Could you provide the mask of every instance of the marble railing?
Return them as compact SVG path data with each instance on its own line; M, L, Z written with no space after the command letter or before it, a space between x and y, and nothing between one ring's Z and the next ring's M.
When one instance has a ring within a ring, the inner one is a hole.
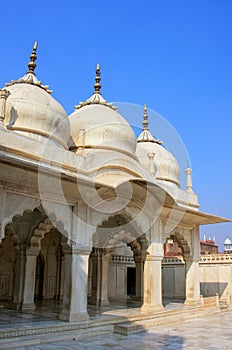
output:
M185 263L183 259L183 257L179 256L171 256L169 257L164 257L162 263L162 264L169 265L176 264L174 265L179 264L183 264Z
M212 263L217 264L219 263L224 264L222 263L232 264L232 254L210 254L206 255L202 255L199 262L201 264L205 264ZM182 256L171 256L169 257L164 257L162 263L163 264L171 265L172 264L184 264L185 262ZM131 256L112 255L112 261L117 262L127 263L131 263L134 262L134 258Z
M129 263L134 262L134 258L131 256L125 256L117 255L113 255L112 257L112 261L117 262Z
M232 262L232 254L209 254L207 255L202 255L200 259L200 264L205 264L212 263L216 264L220 263L224 264L223 263L231 264Z

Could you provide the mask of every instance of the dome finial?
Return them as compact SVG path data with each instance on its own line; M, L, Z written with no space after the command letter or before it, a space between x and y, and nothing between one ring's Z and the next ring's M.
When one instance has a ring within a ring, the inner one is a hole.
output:
M148 119L147 106L145 102L143 108L144 109L143 118L143 128L141 133L137 139L137 142L154 142L160 144L162 144L162 141L159 140L154 138L150 132L148 128L149 122L148 124Z
M28 64L28 69L29 69L27 73L30 73L35 75L34 71L36 67L36 63L35 62L37 58L36 52L38 44L38 43L39 42L35 41L32 52L30 56L30 62Z
M42 85L41 81L38 80L34 71L36 67L36 63L35 62L37 59L36 51L38 46L38 42L36 41L35 41L32 52L30 56L30 61L28 64L28 70L26 74L22 77L21 77L17 80L11 80L11 83L7 83L4 85L9 86L11 86L15 84L19 84L24 83L34 85L39 87L43 89L48 93L51 94L53 90L49 90L49 86L47 85Z
M101 81L100 74L101 76L100 68L100 64L97 64L96 69L95 86L94 84L95 94L100 94L101 85L100 82Z
M146 103L144 103L144 107L143 122L143 131L146 130L148 130L148 123L149 125L148 120L147 107Z
M109 107L114 110L117 111L117 107L112 104L114 103L108 103L101 94L100 89L101 91L101 86L100 82L101 80L100 76L101 76L100 68L100 64L97 64L96 68L96 72L94 88L94 93L84 102L80 102L78 106L77 104L75 107L75 109L79 109L85 106L94 104L98 104L103 105Z

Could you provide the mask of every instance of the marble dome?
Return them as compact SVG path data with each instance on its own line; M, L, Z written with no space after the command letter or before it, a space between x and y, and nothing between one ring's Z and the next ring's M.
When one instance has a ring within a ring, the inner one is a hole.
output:
M70 129L68 117L62 106L50 95L51 93L47 86L43 86L34 73L36 56L36 50L37 46L35 43L31 57L30 55L31 60L28 65L29 70L24 76L16 81L13 80L10 84L6 84L6 89L10 93L6 101L5 112L5 123L8 129L23 133L28 136L36 138L46 137L56 142L57 145L67 148L67 143L70 137Z
M76 108L76 109L69 117L71 129L71 142L70 149L77 152L79 148L92 149L105 149L112 150L134 155L136 147L136 138L133 130L124 118L117 112L116 107L109 103L107 103L100 93L100 68L98 64L96 71L96 82L94 86L95 90L93 95L85 102L81 102Z
M228 245L232 244L232 241L227 237L224 242L224 245Z
M180 170L179 165L177 161L173 155L166 149L162 146L162 142L154 138L150 132L148 128L148 118L146 105L144 105L144 114L143 129L140 135L137 140L137 145L136 154L141 164L154 175L157 180L161 180L175 185L180 186L179 180L180 178Z

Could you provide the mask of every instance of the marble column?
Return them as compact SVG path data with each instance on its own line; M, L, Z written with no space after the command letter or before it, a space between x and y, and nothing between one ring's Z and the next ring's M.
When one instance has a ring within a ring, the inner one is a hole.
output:
M102 259L101 278L101 292L100 305L109 305L108 294L108 278L109 264L110 254L109 250L105 249L104 249L102 253Z
M3 226L2 228L3 222L4 208L6 195L6 191L1 188L0 189L0 244L4 236L4 235Z
M94 249L91 255L92 265L92 291L90 299L90 304L95 305L109 305L108 294L108 274L109 264L110 252L106 249L100 248L96 248L98 249Z
M136 267L136 300L139 301L143 301L144 293L144 260L142 256L140 255L136 256L134 256L134 259Z
M57 257L56 255L57 260L56 279L56 292L55 299L59 300L60 298L61 286L61 282L62 266L62 250L60 246L58 249Z
M185 268L186 274L185 272L186 278L186 296L185 305L189 306L193 305L197 305L200 304L200 288L199 277L200 273L199 268L199 263L198 259L195 260L191 257L186 258L185 256Z
M8 306L16 309L19 310L22 308L23 294L24 283L25 273L26 255L26 251L25 247L20 247L20 249L16 251L15 266L14 276L13 303Z
M34 299L35 278L36 270L36 262L38 251L33 249L29 249L26 253L25 262L25 269L23 295L22 305L21 310L33 309L35 308Z
M13 304L9 306L18 310L35 309L34 298L35 274L36 272L36 263L37 251L31 250L26 251L26 247L22 247L16 254L16 258L14 282Z
M88 277L88 266L89 250L81 250L73 246L70 248L63 248L64 256L64 287L63 308L59 318L64 321L75 322L75 321L88 320L89 316L87 312L87 299Z
M162 257L158 256L154 256L149 254L146 258L144 265L144 302L142 306L141 310L145 312L150 312L163 309L162 302L162 276L161 267Z
M62 256L61 261L61 270L60 285L60 300L64 299L63 298L64 292L64 256Z
M191 249L192 253L184 256L185 264L185 268L186 274L185 272L186 284L186 296L185 305L196 305L200 304L200 284L199 280L200 272L199 268L200 252L200 237L199 226L193 226L192 230L191 231L191 243L192 241Z

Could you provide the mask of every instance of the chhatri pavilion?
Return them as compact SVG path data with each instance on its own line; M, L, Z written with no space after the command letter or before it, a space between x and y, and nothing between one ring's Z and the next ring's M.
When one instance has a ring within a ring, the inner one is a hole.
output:
M141 311L151 313L163 309L162 292L163 279L162 270L165 242L174 242L180 249L185 268L181 286L185 305L194 306L200 304L200 274L199 270L200 250L199 226L229 221L200 211L197 197L192 188L191 169L186 169L186 188L180 187L180 168L176 159L149 130L147 108L144 104L143 129L137 139L131 126L113 104L107 102L101 93L100 66L97 64L94 92L87 100L76 106L72 114L68 115L59 102L54 99L47 85L43 85L36 75L37 43L35 43L26 74L22 77L7 84L0 91L0 279L0 300L6 308L19 310L23 313L48 300L60 300L59 320L73 322L89 320L87 305L106 306L116 300L119 304L132 299L137 302Z

